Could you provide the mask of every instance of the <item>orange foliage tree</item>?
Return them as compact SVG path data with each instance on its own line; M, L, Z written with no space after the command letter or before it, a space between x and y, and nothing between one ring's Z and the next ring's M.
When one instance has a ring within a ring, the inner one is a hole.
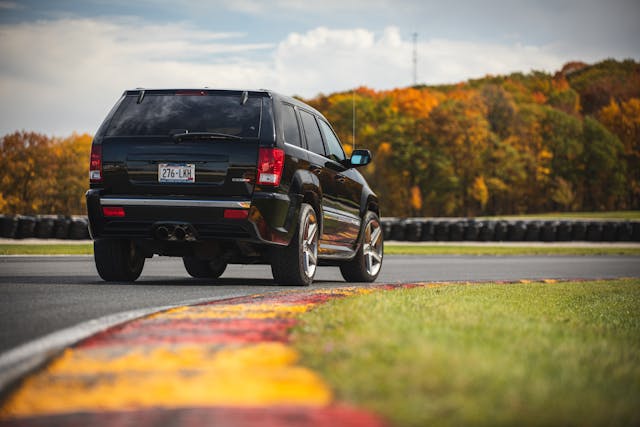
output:
M41 134L30 132L17 132L4 136L0 141L0 168L3 172L0 182L0 199L3 213L44 214L85 214L84 193L88 187L88 161L92 136L85 134L79 135L75 134L65 139L51 138Z

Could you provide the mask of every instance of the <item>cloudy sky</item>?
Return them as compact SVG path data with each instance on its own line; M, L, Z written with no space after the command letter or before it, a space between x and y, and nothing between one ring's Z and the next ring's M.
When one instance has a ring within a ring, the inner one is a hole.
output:
M73 131L93 133L124 89L139 87L197 87L268 88L290 95L309 97L364 85L381 90L413 84L412 33L417 33L418 82L427 84L452 83L486 75L535 70L554 72L570 60L594 62L607 58L640 60L640 0L480 0L326 0L320 1L268 0L0 0L0 135L23 129L64 137Z

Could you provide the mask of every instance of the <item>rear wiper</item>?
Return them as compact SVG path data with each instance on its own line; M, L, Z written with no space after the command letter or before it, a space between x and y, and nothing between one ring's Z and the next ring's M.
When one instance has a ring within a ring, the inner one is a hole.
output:
M223 133L207 132L186 132L182 133L172 134L172 139L179 141L187 138L192 139L242 139L242 137L235 135Z

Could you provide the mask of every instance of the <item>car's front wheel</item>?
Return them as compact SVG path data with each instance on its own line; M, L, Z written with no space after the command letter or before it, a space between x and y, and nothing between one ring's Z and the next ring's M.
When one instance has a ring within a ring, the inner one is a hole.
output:
M311 205L303 203L301 207L297 228L290 244L285 248L274 250L271 263L272 272L275 281L283 285L300 286L307 286L311 284L315 275L318 261L318 243L320 231L319 225L316 213Z
M356 256L350 261L341 265L340 270L344 279L349 282L373 282L377 277L380 271L382 264L384 248L382 228L378 217L374 212L368 211L363 222L364 224L362 242Z
M134 282L140 275L144 266L145 258L133 241L125 239L102 239L94 241L94 259L97 270L101 278L106 281L123 281Z
M227 263L217 260L210 261L208 260L203 260L193 257L183 257L183 261L185 268L190 275L195 278L204 278L217 279L223 274L227 266Z

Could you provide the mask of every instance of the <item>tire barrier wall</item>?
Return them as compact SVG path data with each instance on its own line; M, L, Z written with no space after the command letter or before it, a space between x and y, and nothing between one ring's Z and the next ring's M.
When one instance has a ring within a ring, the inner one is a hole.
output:
M0 238L24 239L28 238L49 239L84 240L89 239L88 222L87 218L83 216L40 215L35 216L17 215L0 215Z
M385 240L415 242L436 241L472 241L489 242L493 241L522 242L557 242L578 241L601 242L640 242L640 221L600 221L578 220L520 220L516 221L498 220L452 219L414 218L403 219L394 218L382 218L382 226Z
M556 242L579 241L602 242L640 242L640 221L584 221L578 220L520 221L459 219L408 218L410 219L382 218L382 226L385 240L414 242L435 241L472 241L489 242L493 241L530 242ZM80 240L89 239L88 220L83 216L39 215L35 216L17 215L0 215L0 238L22 239L29 238Z

